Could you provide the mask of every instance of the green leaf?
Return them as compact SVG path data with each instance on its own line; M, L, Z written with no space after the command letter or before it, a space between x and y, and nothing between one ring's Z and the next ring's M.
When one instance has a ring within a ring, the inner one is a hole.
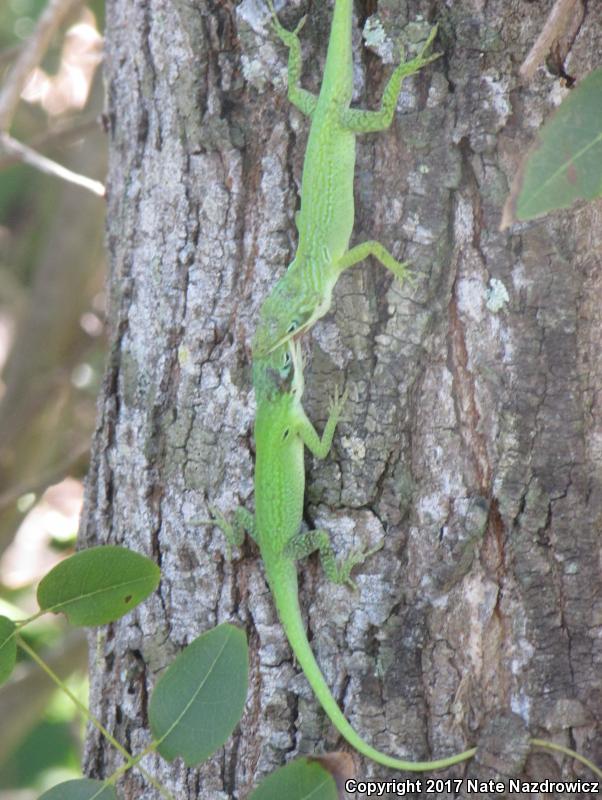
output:
M311 758L299 758L269 775L250 795L249 800L296 800L339 800L340 796L335 778L318 760Z
M14 668L16 662L17 650L16 639L14 635L16 627L13 621L4 616L0 616L0 685L8 679Z
M577 199L591 199L602 195L602 67L591 73L574 88L539 131L538 141L532 151L526 155L514 181L503 211L501 230L518 220L528 220L550 211L568 207Z
M89 779L79 779L68 781L57 785L43 794L38 800L118 800L115 790L112 785L106 785L105 782Z
M198 637L184 649L158 681L149 703L149 720L152 733L158 743L157 750L168 762L180 755L188 766L194 766L206 759L224 744L241 718L247 693L248 675L248 653L245 633L235 626L225 623Z
M160 581L160 570L154 562L142 555L122 547L114 546L101 546L82 551L62 561L43 578L38 587L37 597L41 610L64 613L72 624L81 626L100 625L116 620L132 609L154 591Z

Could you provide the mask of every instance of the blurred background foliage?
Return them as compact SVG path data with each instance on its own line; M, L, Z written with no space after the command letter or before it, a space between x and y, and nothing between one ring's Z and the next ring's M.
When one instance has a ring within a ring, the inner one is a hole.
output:
M0 148L0 613L18 620L34 612L36 582L62 557L73 550L83 495L82 481L86 468L105 351L103 230L104 200L88 191L18 162L13 154ZM102 181L105 175L106 139L100 122L103 102L100 69L104 4L98 0L74 5L37 68L29 76L9 131L12 137L75 172ZM37 666L23 658L10 681L0 689L0 800L31 800L56 781L78 775L83 725L69 700L56 692ZM42 618L25 630L28 643L38 649L81 699L86 701L86 643L81 633L67 632L61 620ZM4 0L0 5L0 87L6 82L16 58L33 35L47 0Z

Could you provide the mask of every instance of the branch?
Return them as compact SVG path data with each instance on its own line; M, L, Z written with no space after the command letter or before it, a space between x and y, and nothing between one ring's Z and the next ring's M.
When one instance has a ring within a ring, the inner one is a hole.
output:
M556 0L556 1L541 32L524 61L519 71L522 78L526 80L530 78L547 54L554 40L561 37L567 25L571 13L574 9L577 0Z
M0 494L0 511L15 503L22 495L32 492L37 494L43 492L50 486L64 479L69 469L75 465L83 456L88 454L90 450L90 442L87 440L82 443L71 453L65 458L52 466L31 481L22 483L7 490Z
M81 187L101 197L105 196L105 186L100 182L74 172L57 163L18 141L6 133L0 133L0 143L7 152L17 156L23 162L29 164L41 171Z
M36 151L45 147L53 145L57 143L66 143L93 131L99 129L99 125L98 116L85 119L80 122L69 121L68 123L61 123L35 136L28 142L22 145ZM0 155L0 171L23 161L19 153L8 153L4 155Z
M10 684L4 685L0 690L0 718L7 722L0 727L0 765L10 764L11 756L19 742L37 722L48 702L49 697L56 689L35 663L27 662L19 665ZM65 678L77 670L85 670L88 650L86 638L82 629L69 631L46 657L48 662L61 677Z
M14 61L17 56L21 51L23 47L22 43L5 48L5 49L0 52L0 66L12 61Z
M22 91L32 70L40 63L46 52L55 33L69 12L79 4L82 0L49 0L48 4L40 16L33 34L25 44L9 73L0 94L0 131L9 131Z

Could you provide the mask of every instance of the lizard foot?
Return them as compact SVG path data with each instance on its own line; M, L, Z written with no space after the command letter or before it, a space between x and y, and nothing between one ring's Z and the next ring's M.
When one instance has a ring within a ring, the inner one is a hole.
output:
M292 31L285 28L281 23L276 13L272 0L266 0L269 9L272 16L272 25L275 32L284 44L289 47L297 40L298 42L298 34L305 24L307 17L306 15L302 17L296 26Z
M425 66L441 57L443 53L436 53L429 55L425 55L435 38L438 32L438 25L434 25L430 32L426 41L417 56L406 62L403 59L403 49L401 55L401 62L396 69L396 72L400 72L403 78L416 73Z
M362 563L370 556L379 550L381 547L376 547L366 551L357 550L352 552L342 563L338 569L338 578L337 583L346 583L352 590L357 590L357 585L350 576L352 569L357 565Z
M344 406L348 398L348 391L346 388L341 395L339 386L336 386L329 403L329 417L333 417L338 421L341 417Z

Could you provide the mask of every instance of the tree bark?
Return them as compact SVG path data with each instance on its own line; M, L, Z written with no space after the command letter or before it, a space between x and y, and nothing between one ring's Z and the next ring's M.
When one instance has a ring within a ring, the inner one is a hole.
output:
M519 158L564 90L543 66L528 85L520 84L517 71L551 10L552 2L382 2L377 7L386 33L408 39L438 20L441 59L405 83L391 131L358 139L354 243L373 237L412 264L416 282L399 287L376 263L366 263L340 278L332 311L308 334L305 408L319 428L327 416L328 397L336 384L349 386L350 397L331 457L322 463L307 459L307 522L330 529L338 553L381 544L383 548L355 571L358 593L328 583L314 558L300 565L301 597L313 648L334 694L357 730L374 746L412 760L447 755L476 743L484 748L476 761L449 774L485 777L592 777L577 762L524 746L527 735L554 740L602 763L600 527L602 496L599 471L602 411L597 400L601 383L600 203L592 203L499 233L500 211ZM144 762L178 798L245 798L258 779L295 755L344 747L296 668L275 615L255 546L248 541L229 563L220 531L188 525L212 503L228 514L241 502L252 508L253 443L250 344L260 304L290 261L296 242L294 218L308 123L287 102L284 82L286 53L272 33L263 3L122 2L107 3L107 80L110 145L108 228L112 338L88 483L82 544L122 543L156 558L162 569L161 589L133 614L111 627L92 657L91 709L135 753L148 744L147 699L163 668L197 634L226 619L247 630L252 658L246 715L223 751L196 771L150 757ZM591 2L572 42L567 43L566 71L578 79L598 64L602 9ZM318 90L332 4L312 4L303 33L304 86ZM391 67L363 47L355 27L355 102L375 109ZM86 764L89 775L107 776L121 760L93 731L88 738ZM122 779L122 797L155 798L156 793L133 771ZM308 8L291 0L280 14L290 28ZM386 776L386 770L364 761L358 774ZM355 3L361 25L377 4Z

